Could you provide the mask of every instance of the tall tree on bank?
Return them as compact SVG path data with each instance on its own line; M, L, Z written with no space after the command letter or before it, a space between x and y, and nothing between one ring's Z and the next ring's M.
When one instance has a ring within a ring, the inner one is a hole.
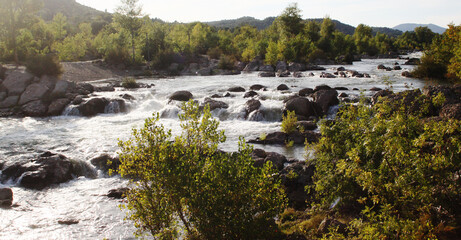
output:
M42 5L42 2L38 0L0 0L0 24L3 29L8 47L13 51L14 62L17 64L19 63L18 54L18 49L17 38L21 29L27 27L27 25L34 16L34 13L40 9Z
M142 17L144 16L142 13L142 9L138 2L140 0L121 0L121 5L117 7L116 12L114 18L115 22L119 24L122 28L126 30L130 33L132 50L132 58L134 64L135 62L135 40L138 35L143 23Z

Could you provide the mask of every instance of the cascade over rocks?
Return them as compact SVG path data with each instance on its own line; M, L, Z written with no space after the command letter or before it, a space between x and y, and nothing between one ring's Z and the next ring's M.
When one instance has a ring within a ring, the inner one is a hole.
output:
M245 105L246 107L245 106L245 110L247 114L247 115L253 112L254 111L258 110L261 106L261 102L260 101L255 99L250 99L252 100L248 100Z

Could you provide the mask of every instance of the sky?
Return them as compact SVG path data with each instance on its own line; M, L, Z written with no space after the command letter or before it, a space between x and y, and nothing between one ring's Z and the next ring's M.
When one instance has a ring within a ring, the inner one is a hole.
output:
M143 13L148 15L152 18L158 18L168 22L188 22L199 21L204 22L239 18L245 16L250 16L259 19L280 15L290 3L297 2L303 18L322 18L326 16L350 25L355 26L362 23L373 27L392 27L403 23L434 24L444 27L451 23L461 25L461 0L363 0L301 0L297 1L289 0L201 0L197 1L187 0L139 0L139 4L143 7ZM121 4L119 0L76 0L82 4L103 11L114 12L115 8Z

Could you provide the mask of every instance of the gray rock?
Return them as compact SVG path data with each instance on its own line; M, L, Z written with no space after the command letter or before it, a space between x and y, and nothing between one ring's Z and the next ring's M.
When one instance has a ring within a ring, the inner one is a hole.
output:
M70 159L62 155L49 152L44 153L27 161L20 162L16 162L6 166L2 171L1 180L5 181L9 179L15 180L20 179L20 185L26 188L39 190L54 184L66 182L74 178L74 176L80 176Z
M52 96L59 97L65 96L65 94L67 91L70 85L68 81L60 80L62 81L57 81L53 90L51 93Z
M47 115L48 110L48 106L40 100L36 100L28 103L22 106L22 110L23 112L26 116L37 117L42 117Z
M210 68L203 68L199 70L198 69L197 74L199 76L208 76L212 75L212 69Z
M242 87L232 87L227 90L229 92L245 92L245 89Z
M274 77L276 76L275 72L261 72L257 75L260 77Z
M107 197L115 199L123 199L127 196L124 195L129 191L129 188L118 188L116 189L112 189L108 191Z
M172 100L179 101L188 101L193 98L193 94L188 91L179 91L175 92L169 97L170 101Z
M331 89L329 90L321 90L314 93L313 96L314 101L321 107L324 113L328 112L329 107L339 104L339 101L337 97L339 93L335 90Z
M336 76L335 75L330 73L322 72L320 76L322 78L336 78Z
M94 116L100 113L104 113L107 105L109 104L109 100L105 98L92 98L86 102L82 103L78 106L78 109L81 115L84 116L89 117Z
M8 188L0 188L0 206L7 207L11 206L13 202L13 193L12 189Z
M285 84L280 84L277 88L277 90L282 91L289 90L289 87Z
M286 70L287 71L278 71L276 74L277 77L289 77L291 75L290 71Z
M260 110L256 110L252 112L248 115L248 120L251 121L263 121L265 120L265 116L263 112Z
M230 106L226 103L221 101L217 101L210 98L205 98L204 102L201 107L204 107L208 105L211 111L217 109L226 109Z
M284 61L280 61L277 63L276 70L277 71L284 71L288 70L288 67L286 62Z
M270 65L264 65L260 67L259 70L260 71L270 72L274 72L274 68Z
M254 91L248 91L250 92L246 92L244 96L244 98L250 98L255 96L259 96L257 95L259 94Z
M301 97L296 97L289 100L285 103L285 106L284 111L294 111L297 116L298 114L298 120L306 120L310 118L311 117L317 117L322 116L322 109L317 103L309 101L309 99Z
M111 168L113 170L118 170L119 167L121 163L120 164L120 159L117 157L113 157L107 154L103 154L90 160L91 164L97 168L98 169L103 171L103 172L107 174Z
M320 85L319 85L314 88L314 92L315 92L322 90L326 90L333 89L329 86L324 84Z
M246 65L246 67L242 70L246 72L258 71L260 66L261 66L261 61L257 60L254 60L252 61Z
M250 86L250 90L257 91L261 90L265 90L267 88L264 86L259 84L255 84L255 85Z
M6 98L1 102L0 103L0 108L10 108L16 106L18 102L19 98L19 96L10 96Z
M40 83L32 83L34 84L30 84L22 94L19 101L18 105L23 105L29 102L39 100L43 98L50 90L50 89L46 84Z
M297 63L293 63L293 62L289 64L288 69L291 72L293 72L306 71L306 66L305 64Z
M301 89L298 94L300 95L298 96L307 96L315 92L314 91L312 88L303 88L305 89Z
M294 72L293 75L293 77L297 78L301 78L304 77L303 73L301 72Z
M27 86L31 83L34 78L34 76L29 73L25 72L13 71L6 78L2 84L8 91L9 96L18 95L19 95L24 92Z
M61 115L65 108L70 102L70 100L66 98L63 98L55 100L48 106L48 110L47 115L52 116L56 116Z
M6 92L0 92L0 102L1 102L8 96Z
M261 102L258 100L252 99L246 102L246 107L245 109L247 114L248 114L259 109L261 106Z

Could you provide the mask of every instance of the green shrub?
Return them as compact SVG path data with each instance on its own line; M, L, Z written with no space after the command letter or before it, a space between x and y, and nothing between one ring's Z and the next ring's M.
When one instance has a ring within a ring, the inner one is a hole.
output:
M221 69L232 70L234 69L234 65L235 61L230 57L225 55L221 55L220 60L219 58L218 68Z
M400 109L393 108L389 102L385 101L371 107L362 105L354 106L346 106L341 109L334 123L323 124L321 128L322 138L315 148L315 156L316 172L314 177L315 187L311 189L317 193L317 201L322 208L328 210L332 207L338 213L346 213L355 218L349 223L350 233L344 237L358 239L427 239L440 238L448 233L457 234L452 231L460 228L461 184L459 180L459 171L461 167L461 121L452 119L444 120L421 120L420 116L425 113L409 113L405 108L403 101L394 105L401 105ZM338 233L330 232L330 238L338 238ZM331 204L339 200L336 206Z
M26 64L26 67L27 71L38 77L45 75L58 77L59 76L63 73L62 67L57 58L51 55L35 55L37 56L30 57Z
M447 74L447 66L444 64L436 61L436 59L432 56L431 56L426 55L421 58L421 60L420 64L416 66L412 73L415 77L425 79L444 79L446 74Z
M293 132L296 131L297 125L297 119L296 115L294 111L287 111L287 112L286 116L282 116L282 126L281 124L282 132L288 133L288 134Z
M139 87L138 83L137 83L135 78L131 77L125 77L126 78L123 78L121 86L128 89L138 88Z
M108 63L114 65L124 64L125 65L129 65L132 63L132 59L128 49L124 48L111 48L109 49L108 49L104 56L104 60Z
M218 144L225 141L224 131L217 131L219 123L212 118L209 108L205 108L203 116L197 104L191 101L182 106L183 113L180 117L183 133L172 141L171 131L166 131L163 126L157 123L159 117L147 119L143 128L133 131L133 138L125 142L120 142L121 152L120 156L121 164L119 171L122 176L132 178L133 188L127 194L128 219L134 220L138 235L147 232L156 238L177 238L181 227L186 236L198 239L271 239L276 229L273 219L284 209L286 203L279 179L276 178L270 161L261 168L254 167L254 163L250 156L252 149L241 139L238 153L229 154L218 150Z

